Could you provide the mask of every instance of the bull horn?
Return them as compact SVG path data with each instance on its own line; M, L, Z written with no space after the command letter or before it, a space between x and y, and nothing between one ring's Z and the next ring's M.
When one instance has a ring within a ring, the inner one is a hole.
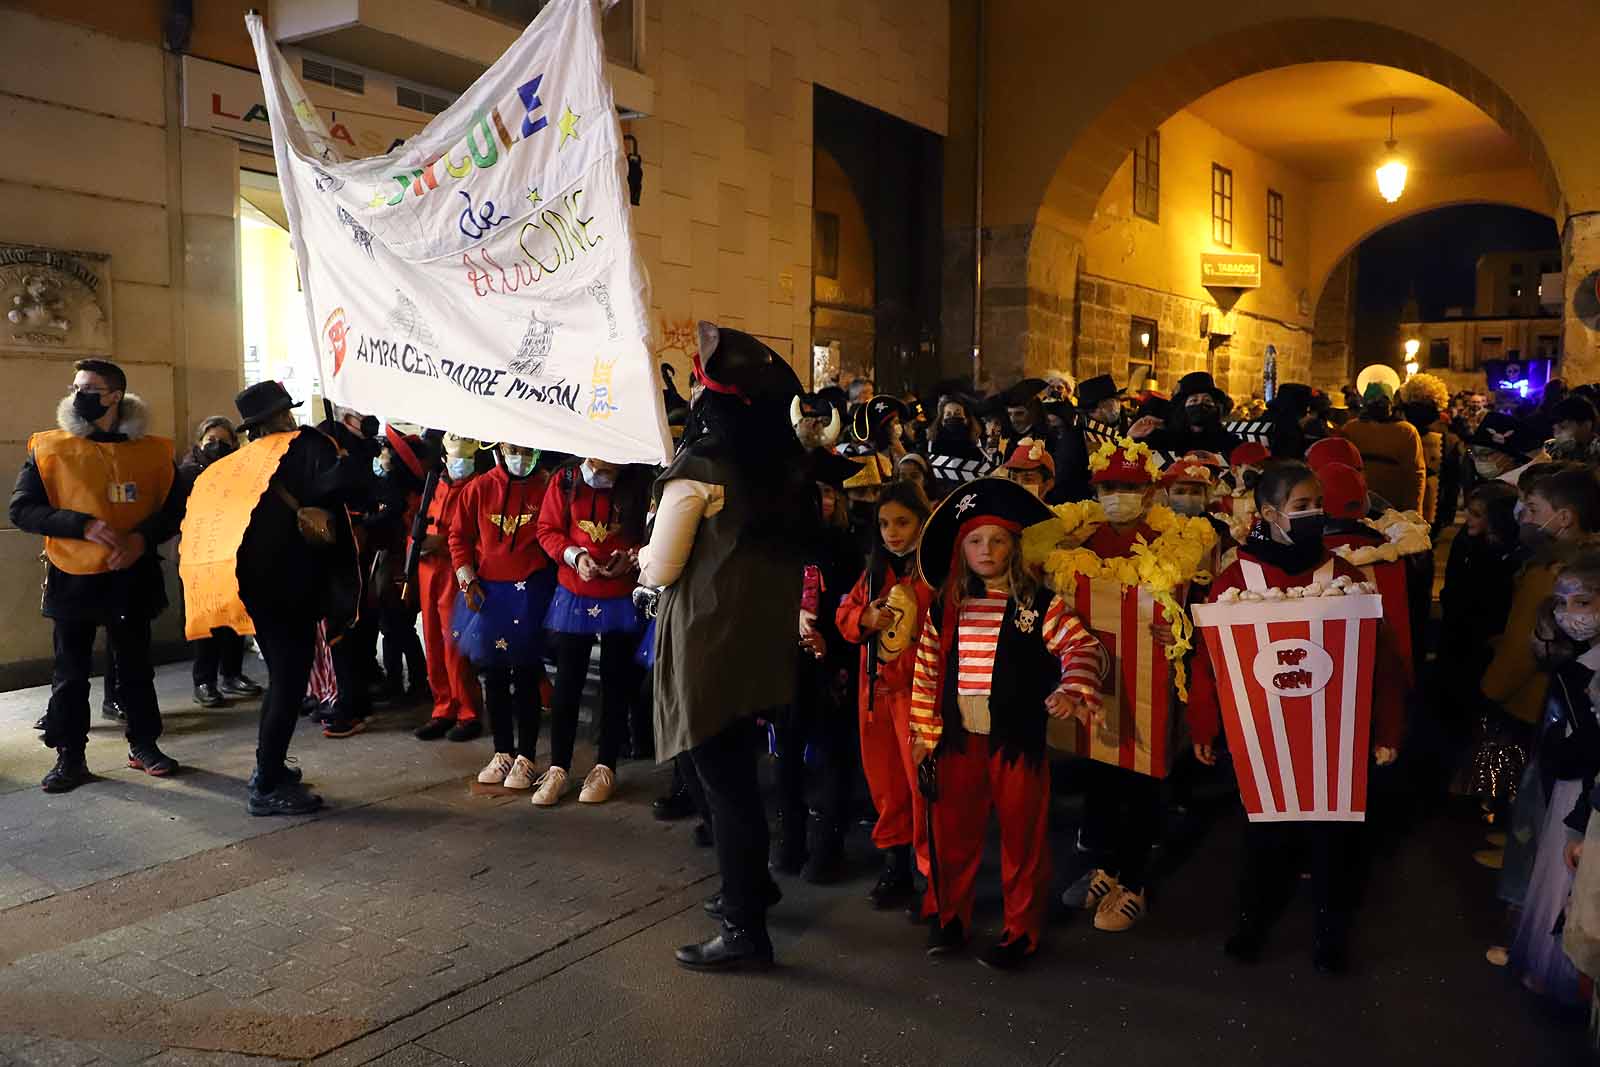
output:
M825 447L831 447L837 442L842 429L840 413L837 406L830 405L830 420L827 428L823 436Z
M792 427L797 427L802 417L802 412L800 398L798 394L792 398L789 413Z

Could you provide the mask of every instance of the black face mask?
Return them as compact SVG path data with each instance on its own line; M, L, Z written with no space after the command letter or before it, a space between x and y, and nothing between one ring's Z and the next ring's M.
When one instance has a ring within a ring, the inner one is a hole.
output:
M939 435L947 437L965 437L968 432L968 425L965 420L957 419L944 419L939 426Z
M214 462L234 451L234 446L225 441L219 440L211 440L202 445L200 451L209 463Z
M1217 409L1213 406L1207 404L1194 406L1186 409L1187 418L1192 427L1208 427L1219 421L1220 417Z
M1297 516L1290 519L1287 534L1294 547L1303 551L1310 551L1313 547L1321 549L1327 521L1324 513L1319 512L1315 514Z
M76 414L87 421L94 422L103 417L110 410L99 394L88 390L77 390L73 398L73 408Z

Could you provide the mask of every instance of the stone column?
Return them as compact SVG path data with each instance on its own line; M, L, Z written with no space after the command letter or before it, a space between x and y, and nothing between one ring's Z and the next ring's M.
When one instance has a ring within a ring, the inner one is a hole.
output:
M1565 288L1562 359L1559 374L1570 385L1600 381L1600 315L1592 315L1594 288L1600 269L1600 215L1588 213L1568 217L1562 236ZM1586 285L1592 290L1583 300L1578 298L1579 289ZM1591 318L1580 318L1583 311L1591 311Z
M1053 369L1074 371L1077 283L1083 248L1081 239L1038 221L1031 225L986 229L983 271L982 366L986 386L999 386Z

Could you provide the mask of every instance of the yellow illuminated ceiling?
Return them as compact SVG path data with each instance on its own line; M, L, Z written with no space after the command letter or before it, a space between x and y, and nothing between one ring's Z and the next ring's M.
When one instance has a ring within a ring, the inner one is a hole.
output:
M1526 157L1515 141L1481 110L1448 88L1407 71L1365 63L1323 62L1285 67L1245 77L1214 90L1190 104L1188 110L1244 145L1277 159L1314 180L1338 180L1369 172L1382 158L1392 105L1396 110L1395 135L1408 164L1416 171L1449 174L1507 169L1527 165Z

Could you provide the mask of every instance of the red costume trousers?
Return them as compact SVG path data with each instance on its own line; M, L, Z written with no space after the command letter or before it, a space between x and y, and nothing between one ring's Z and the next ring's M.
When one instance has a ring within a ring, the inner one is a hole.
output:
M1048 762L1042 758L1033 766L1020 757L1008 763L1000 753L990 754L988 736L967 735L958 746L950 747L938 756L938 799L934 805L934 843L939 869L937 900L941 925L959 918L965 931L970 931L979 868L992 807L998 816L1001 840L1001 870L1005 920L1005 941L1026 934L1035 948L1041 943L1051 869L1047 832L1050 780ZM923 912L932 915L936 905L931 881Z
M928 872L925 819L922 798L916 786L916 774L909 741L910 690L895 691L879 688L871 712L863 705L859 718L862 766L878 818L872 833L873 845L880 850L914 844L919 869L925 876Z
M434 698L432 717L468 722L478 719L481 703L477 680L469 664L450 635L450 624L458 589L456 579L447 556L435 559L427 558L419 561L420 602L429 686Z

